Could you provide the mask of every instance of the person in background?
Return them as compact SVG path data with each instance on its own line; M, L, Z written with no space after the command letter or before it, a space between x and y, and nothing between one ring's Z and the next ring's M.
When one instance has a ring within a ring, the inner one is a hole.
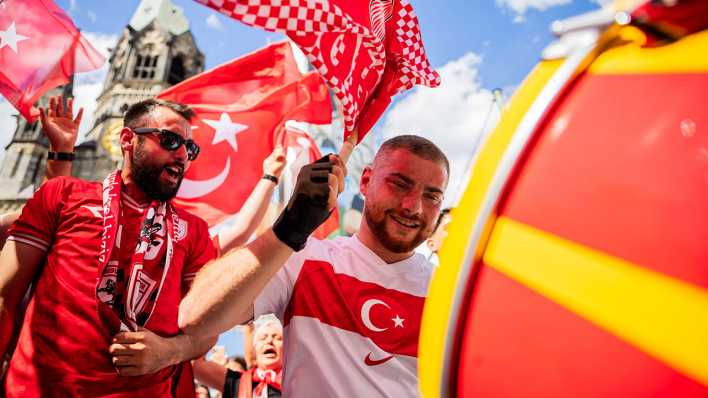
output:
M242 356L229 356L225 367L234 371L240 371L242 372L248 369L248 366L244 357Z
M258 398L281 397L283 332L282 325L278 319L271 315L259 318L254 324L253 340L249 342L255 353L256 357L255 366L250 369L243 371L231 369L213 360L206 360L202 358L193 362L195 377L198 381L220 391L224 398Z
M196 385L195 383L195 397L198 398L211 398L211 395L208 386L201 384L197 383Z
M450 208L444 208L439 215L433 234L425 241L425 244L418 247L417 251L424 255L428 261L437 266L439 265L438 251L440 250L444 241L448 234L447 227L452 219L450 211Z

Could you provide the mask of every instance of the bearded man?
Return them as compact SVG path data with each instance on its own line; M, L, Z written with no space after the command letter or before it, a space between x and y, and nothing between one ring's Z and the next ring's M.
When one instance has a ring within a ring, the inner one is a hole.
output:
M421 254L416 254L413 250L431 235L440 212L449 173L449 163L444 154L430 140L412 135L402 135L390 139L382 144L371 166L363 171L359 189L365 197L363 217L356 236L319 241L315 239L291 241L289 246L295 253L282 246L271 246L269 254L282 260L254 267L261 279L244 282L245 276L231 271L236 265L237 256L220 258L200 271L190 292L181 304L180 323L188 334L212 335L264 314L274 313L284 324L284 347L283 395L290 397L334 396L341 397L415 396L419 394L417 378L417 348L422 309L433 267ZM281 237L280 229L276 226L273 233ZM268 273L275 274L268 282Z
M7 350L20 303L30 283L34 283L34 292L25 313L16 350L11 360L5 382L7 397L72 396L103 396L118 397L149 396L176 396L180 380L189 380L189 396L195 392L190 379L184 377L182 363L204 353L215 341L214 337L181 335L178 325L179 305L198 270L217 255L217 248L209 236L206 222L171 203L190 163L197 158L200 149L191 139L190 119L195 115L187 106L167 101L149 99L130 106L126 114L120 140L124 161L122 170L113 171L102 183L61 176L46 182L25 205L22 214L10 229L7 242L0 256L0 357ZM326 179L323 185L304 181L300 186L309 192L295 191L302 203L308 203L311 193L324 197L320 213L327 214L329 165L320 175ZM290 226L279 228L307 236L320 224L304 222L290 212ZM48 160L70 162L74 154L50 152ZM267 252L270 243L262 244Z

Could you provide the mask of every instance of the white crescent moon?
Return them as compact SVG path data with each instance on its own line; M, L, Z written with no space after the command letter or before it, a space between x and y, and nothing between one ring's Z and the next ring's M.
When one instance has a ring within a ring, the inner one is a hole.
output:
M370 317L370 311L373 306L377 305L382 305L388 308L391 308L386 303L380 300L376 299L369 299L362 305L361 314L362 321L367 328L373 331L377 332L381 332L386 330L389 328L379 328L372 324Z
M215 190L223 184L229 173L230 169L230 158L227 158L227 161L222 171L215 177L205 180L191 180L184 178L177 194L177 197L184 199L192 199L207 195Z

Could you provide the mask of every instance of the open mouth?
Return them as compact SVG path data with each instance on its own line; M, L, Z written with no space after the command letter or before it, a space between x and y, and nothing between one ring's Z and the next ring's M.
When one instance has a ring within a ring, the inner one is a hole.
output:
M170 166L166 166L164 169L166 174L171 180L178 181L181 177L184 171L183 167L172 165Z
M390 214L391 219L395 221L398 224L402 226L407 228L414 229L420 227L420 223L414 220L409 219L392 214Z
M277 353L275 349L273 348L268 348L263 351L263 355L270 356L268 357L273 357L277 356Z

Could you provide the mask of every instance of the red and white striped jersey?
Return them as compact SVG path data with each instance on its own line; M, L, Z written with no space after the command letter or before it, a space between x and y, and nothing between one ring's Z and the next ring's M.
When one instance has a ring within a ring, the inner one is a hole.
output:
M254 304L255 317L272 312L284 322L284 365L283 394L290 397L334 396L343 397L418 396L417 361L418 338L424 301L433 267L419 253L401 262L387 264L355 237L348 238L340 237L332 240L309 240L305 249L293 255L270 282Z

